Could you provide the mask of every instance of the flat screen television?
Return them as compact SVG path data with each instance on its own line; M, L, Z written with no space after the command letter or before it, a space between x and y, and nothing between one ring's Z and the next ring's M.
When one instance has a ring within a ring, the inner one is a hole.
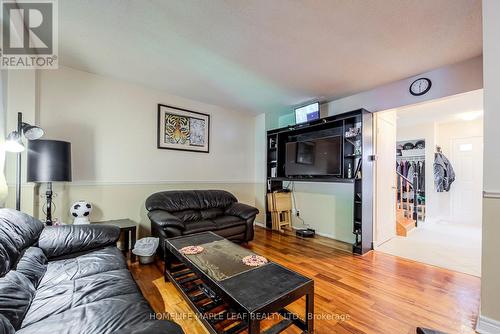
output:
M319 102L317 102L304 106L295 109L295 118L296 124L298 124L312 121L320 118L319 109Z
M334 136L286 143L286 155L285 172L286 176L341 176L342 172L342 136Z

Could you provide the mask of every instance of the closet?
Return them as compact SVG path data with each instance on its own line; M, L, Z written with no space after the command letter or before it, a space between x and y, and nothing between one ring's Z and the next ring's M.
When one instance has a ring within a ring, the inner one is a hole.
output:
M425 167L425 140L407 140L397 142L396 159L397 202L396 206L398 210L402 210L404 217L414 220L416 225L420 221L425 221L425 176L426 172Z

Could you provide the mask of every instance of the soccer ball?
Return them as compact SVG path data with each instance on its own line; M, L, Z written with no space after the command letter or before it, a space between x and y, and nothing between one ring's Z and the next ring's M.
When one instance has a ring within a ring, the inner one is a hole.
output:
M92 206L89 202L83 201L76 201L71 207L70 212L73 217L74 217L74 221L73 224L89 224L90 222L90 215L92 211Z

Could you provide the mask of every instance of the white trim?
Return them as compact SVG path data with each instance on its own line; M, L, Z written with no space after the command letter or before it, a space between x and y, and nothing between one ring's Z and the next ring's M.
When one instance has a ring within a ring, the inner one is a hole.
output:
M338 239L334 235L326 233L315 231L315 234L326 238L331 239L337 242L342 243L349 245L352 244L351 242ZM304 227L292 226L293 231L294 230L303 229ZM307 228L308 224L305 228Z
M500 191L492 191L484 190L483 193L483 198L487 198L500 199Z
M22 183L21 186L21 188L35 188L36 184L34 183ZM11 188L15 188L16 186L16 184L14 183L7 183L7 187Z
M479 315L478 320L476 327L476 331L481 334L496 334L500 333L500 321L495 320L484 316L483 315Z
M255 184L255 181L243 180L182 180L183 181L177 180L149 181L84 181L64 182L70 186L102 186L125 185L153 185L176 184ZM34 184L24 183L23 182L22 187L34 186ZM8 187L15 187L15 183L7 183Z
M261 227L266 228L266 225L264 223L255 221L254 224L254 225L259 226Z

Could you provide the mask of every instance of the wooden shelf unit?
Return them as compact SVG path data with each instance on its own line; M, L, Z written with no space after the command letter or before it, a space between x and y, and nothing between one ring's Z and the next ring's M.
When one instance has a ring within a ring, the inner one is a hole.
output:
M283 189L283 182L297 181L307 182L352 183L354 188L353 209L353 232L356 240L353 244L353 252L357 254L364 254L373 249L373 132L373 114L362 109L324 118L308 123L276 129L268 131L266 140L267 150L267 193ZM294 177L287 177L285 172L286 146L287 142L332 136L342 135L341 175L336 177L314 177L310 176ZM360 134L346 139L345 133L352 127L360 127ZM266 227L271 229L271 214L266 208ZM360 177L356 179L356 170L360 162ZM360 149L356 151L357 141Z

